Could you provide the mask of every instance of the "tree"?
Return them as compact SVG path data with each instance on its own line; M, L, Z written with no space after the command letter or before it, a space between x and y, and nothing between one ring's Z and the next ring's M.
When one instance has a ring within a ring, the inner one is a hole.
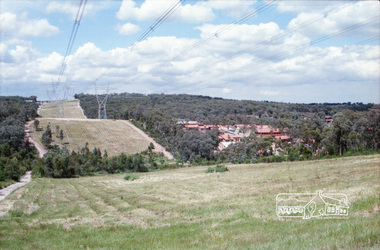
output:
M62 128L59 133L59 137L62 145L62 141L64 137Z
M52 133L50 127L50 122L47 126L47 127L45 131L42 136L41 140L45 148L49 148L50 144L52 140Z
M351 131L352 123L343 113L338 113L332 118L334 119L333 126L333 137L335 144L339 151L339 155L343 155L343 152L348 149L347 148L348 143L349 139L349 135Z
M56 125L56 137L59 138L59 127L60 129L59 125Z
M38 127L40 123L41 122L37 119L35 119L33 123L34 126L36 131L38 131L39 128Z

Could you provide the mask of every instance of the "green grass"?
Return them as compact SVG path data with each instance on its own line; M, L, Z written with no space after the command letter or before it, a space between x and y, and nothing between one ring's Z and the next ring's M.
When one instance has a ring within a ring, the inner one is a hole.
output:
M16 181L8 179L7 180L1 181L0 182L0 189L4 188L15 183L16 183Z
M132 181L138 179L139 177L135 175L129 174L127 174L123 179L127 181Z
M217 172L219 173L229 171L228 168L222 165L218 165L214 167L210 167L204 172L209 173L217 173Z
M248 248L277 249L330 248L380 248L380 182L379 155L369 155L316 161L245 165L228 165L229 172L210 174L205 173L207 167L180 168L139 174L139 179L132 181L123 180L124 174L88 177L73 179L35 179L30 183L14 192L6 199L0 203L0 211L5 205L15 210L0 218L0 249L68 249L88 248L137 249L157 248L164 249L199 248L203 249ZM349 198L349 216L345 219L312 219L308 220L277 218L275 210L277 193L302 192L314 193L316 191L345 193Z

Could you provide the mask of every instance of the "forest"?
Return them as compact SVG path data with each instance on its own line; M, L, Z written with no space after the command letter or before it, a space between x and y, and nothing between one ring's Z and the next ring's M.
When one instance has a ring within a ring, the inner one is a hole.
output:
M263 101L235 100L182 94L176 95L154 94L150 95L124 93L108 95L107 110L108 119L129 119L155 139L174 155L178 161L201 164L225 162L246 163L265 161L302 160L336 156L378 152L380 148L380 106L375 104L349 103L294 104ZM291 143L286 143L269 138L263 138L252 135L222 151L217 151L218 140L217 131L213 130L204 133L197 131L186 131L176 123L179 119L192 120L207 124L233 125L238 124L266 124L276 128L287 129L292 138ZM96 96L85 94L78 94L74 97L80 100L80 104L88 118L98 118L98 106ZM273 142L278 147L282 147L284 152L276 156L272 149ZM333 124L328 124L325 120L326 116L333 117Z
M28 170L31 170L33 163L37 157L37 153L33 145L24 139L25 137L24 127L26 122L33 119L38 116L37 111L39 105L36 101L37 97L33 96L28 98L20 97L8 97L0 96L0 187L19 180L22 175Z

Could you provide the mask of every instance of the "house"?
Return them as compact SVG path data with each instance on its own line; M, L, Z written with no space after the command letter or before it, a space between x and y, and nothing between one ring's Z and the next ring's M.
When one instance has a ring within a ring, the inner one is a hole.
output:
M222 150L226 148L230 145L234 143L232 142L220 142L218 146L218 150Z
M273 128L269 125L254 125L254 129L255 133L256 134L260 136L265 138L266 137L272 136L275 140L288 141L292 140L291 139L291 137L290 137L285 129L284 130L276 128Z
M217 127L216 125L207 125L191 124L188 124L184 125L184 128L188 130L192 130L195 131L197 130L204 133L208 130L210 130L214 128L218 128Z
M188 122L184 119L177 119L177 123L175 124L180 125L186 125L187 123Z
M325 121L328 125L329 126L333 123L333 119L332 116L325 116Z
M184 126L186 129L191 130L198 130L199 129L199 125L197 124L188 124Z
M219 135L219 138L221 142L240 142L241 138L242 137L238 135L222 134L224 135Z
M279 136L274 136L275 141L276 140L287 141L291 141L291 137L288 135L277 135Z
M318 190L313 198L305 205L303 210L304 214L303 219L307 219L319 217L334 216L347 216L349 207L347 204L347 197L344 195L340 195L334 194L338 197L330 197L322 194L322 191Z

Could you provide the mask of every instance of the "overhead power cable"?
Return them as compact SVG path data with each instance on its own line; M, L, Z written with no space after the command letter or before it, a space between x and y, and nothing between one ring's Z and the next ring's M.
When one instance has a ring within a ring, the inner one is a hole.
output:
M68 56L71 52L77 33L81 20L83 16L87 0L81 0L79 4L79 6L78 10L70 37L66 50L60 70L58 78L56 82L52 83L53 93L54 93L57 104L56 109L56 117L64 117L64 102L63 100L65 99L68 92L68 88L67 83L63 86L59 86L61 78L64 74L66 67L66 61ZM62 100L58 103L59 96L57 95L62 94L63 94ZM58 87L59 87L63 88L59 91L58 92Z
M273 6L277 1L278 0L274 0L268 4L263 5L258 8L257 10L253 9L249 11L239 18L231 23L227 25L222 27L216 31L211 35L195 43L189 47L185 49L177 55L171 59L170 60L170 61L178 59L181 56L186 54L192 50L210 41L211 40L216 38L228 30L232 28L236 25L241 24L253 17L265 11Z
M69 42L67 46L65 55L63 61L60 71L60 75L61 77L64 73L66 66L66 61L67 57L71 52L77 33L81 20L83 16L87 0L81 0L79 6L78 10L70 37Z
M263 62L270 60L286 55L290 53L293 53L311 46L339 36L343 34L374 22L378 21L380 16L375 16L363 22L359 23L346 27L341 30L322 36L314 40L309 43L304 44L293 49L275 54L273 55L259 60L230 71L225 71L224 74L226 74L230 75L241 71L250 68L252 68L257 65ZM202 81L207 81L207 79L211 79L209 77L206 79ZM215 77L212 78L215 79Z
M207 67L207 69L211 68L220 63L225 63L240 55L254 51L259 49L266 45L273 44L274 42L279 40L283 38L296 31L303 29L308 26L319 21L329 15L329 16L333 15L337 13L343 9L347 8L347 5L344 5L338 8L335 7L330 9L323 13L313 18L306 21L299 25L289 29L269 39L260 42L246 49L237 52L227 58L218 61ZM200 72L195 72L190 75L193 75L197 74ZM201 69L204 71L206 68Z
M341 51L343 52L345 51L349 51L354 49L354 46L360 45L364 45L369 43L379 41L379 37L377 36L378 37L374 37L360 41L343 48ZM328 56L328 52L324 52L319 54L314 55L308 59L302 60L302 64L312 61L318 58L322 58ZM255 75L251 78L249 79L257 79L267 77L261 73L259 74L263 69L259 69L259 71L255 71ZM283 70L291 66L287 65L285 65L285 67L281 67Z
M122 59L126 57L128 55L135 49L137 45L145 39L153 32L165 21L171 16L180 5L183 2L185 2L185 0L178 0L169 7L152 25L138 38L130 48L126 51L122 57L118 59L115 63L116 64ZM104 71L95 79L95 83L109 70L113 67L110 66L108 67L107 67L105 71Z

